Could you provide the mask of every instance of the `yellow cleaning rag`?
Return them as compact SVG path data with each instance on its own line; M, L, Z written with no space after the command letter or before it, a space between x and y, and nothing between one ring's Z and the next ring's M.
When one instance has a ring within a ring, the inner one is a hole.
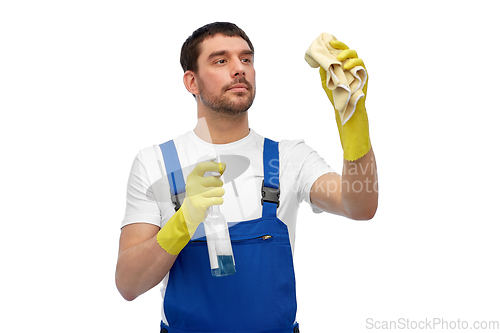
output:
M326 33L322 33L319 37L315 39L307 50L305 55L305 59L310 66L314 68L321 67L325 69L327 77L327 86L332 92L334 105L339 113L342 124L343 125L350 119L354 112L359 99L364 96L362 91L367 79L367 74L365 69L361 66L356 66L349 70L344 70L343 65L347 60L341 62L336 58L342 50L333 49L330 45L330 41L337 40L333 35Z

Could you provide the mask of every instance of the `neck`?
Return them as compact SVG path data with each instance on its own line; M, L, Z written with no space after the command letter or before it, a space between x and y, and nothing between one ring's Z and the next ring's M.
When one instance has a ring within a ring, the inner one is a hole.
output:
M250 130L249 131L248 113L246 112L236 117L224 117L203 112L198 112L198 121L194 131L197 136L204 141L214 144L226 144L240 140L248 135Z

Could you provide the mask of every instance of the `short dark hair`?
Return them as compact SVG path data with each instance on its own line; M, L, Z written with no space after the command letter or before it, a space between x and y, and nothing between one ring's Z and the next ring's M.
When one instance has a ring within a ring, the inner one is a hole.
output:
M198 65L197 61L200 54L200 49L199 45L209 36L213 36L217 34L222 34L230 37L239 36L247 42L251 50L254 51L253 45L245 32L233 23L225 22L215 22L206 25L196 30L187 38L182 47L181 50L180 62L184 72L190 70L196 73L198 69Z

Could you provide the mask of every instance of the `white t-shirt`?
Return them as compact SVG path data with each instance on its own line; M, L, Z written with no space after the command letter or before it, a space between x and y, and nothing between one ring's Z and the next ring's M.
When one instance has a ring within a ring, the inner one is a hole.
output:
M250 129L249 135L235 142L227 144L213 144L203 141L192 130L174 139L185 182L187 176L198 163L209 160L213 153L217 153L226 164L226 170L222 178L225 190L224 201L220 209L228 222L238 222L256 219L262 217L261 192L263 177L263 151L264 137ZM149 223L162 227L175 212L170 196L170 192L161 151L158 144L139 151L133 163L128 183L126 213L121 227L134 223ZM334 171L315 151L305 144L304 140L284 140L279 143L279 167L280 203L277 213L278 218L288 226L292 251L294 247L296 223L299 203L303 201L309 203L315 214L323 211L310 202L310 190L313 184L320 176Z

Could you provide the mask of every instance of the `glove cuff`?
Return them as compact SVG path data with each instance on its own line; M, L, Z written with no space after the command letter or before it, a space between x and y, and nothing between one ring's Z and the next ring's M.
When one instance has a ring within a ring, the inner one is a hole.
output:
M178 255L180 252L187 244L190 240L191 236L187 226L183 211L182 212L182 206L170 219L157 234L157 243L166 251L170 254L174 255Z
M344 153L344 159L348 161L355 161L367 154L370 150L372 148L369 133L369 126L368 119L364 103L364 96L359 102L353 115L343 126L337 111L336 112L336 119L342 146Z
M344 159L348 161L355 161L366 155L370 150L371 148L371 142L369 137L368 135L357 142L354 143L349 141L343 146L345 146L344 151Z

